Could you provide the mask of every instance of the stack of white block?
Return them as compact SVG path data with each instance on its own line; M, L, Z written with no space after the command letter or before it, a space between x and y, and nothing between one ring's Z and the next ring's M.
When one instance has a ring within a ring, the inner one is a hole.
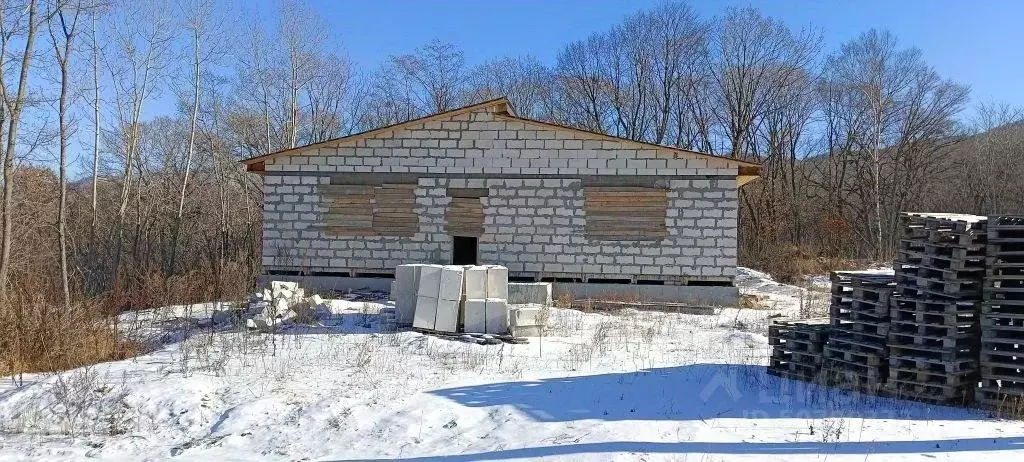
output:
M508 332L508 272L506 267L494 265L470 266L465 269L465 300L463 304L464 324L464 332L503 334Z
M495 265L474 266L412 264L397 266L394 298L396 305L396 320L399 325L411 325L416 328L427 329L445 332L456 332L461 315L465 332L507 333L508 329L507 278L507 268Z

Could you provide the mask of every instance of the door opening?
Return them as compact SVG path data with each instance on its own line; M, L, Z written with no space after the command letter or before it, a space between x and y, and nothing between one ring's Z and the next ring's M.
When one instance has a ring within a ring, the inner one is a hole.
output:
M453 243L452 264L459 265L473 265L477 264L478 237L453 236Z

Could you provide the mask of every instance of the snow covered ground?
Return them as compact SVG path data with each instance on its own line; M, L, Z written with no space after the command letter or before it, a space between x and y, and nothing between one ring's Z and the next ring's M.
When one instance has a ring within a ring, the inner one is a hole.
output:
M157 460L171 458L178 460L696 460L1020 460L1024 455L1024 422L988 419L985 412L869 397L767 376L765 330L770 315L821 311L822 293L774 283L763 273L745 270L737 281L744 293L755 296L764 309L724 309L712 316L629 311L609 314L552 309L549 334L526 345L479 345L450 341L411 332L379 333L374 303L335 301L325 327L293 330L273 335L196 328L213 306L167 308L132 319L141 332L163 335L163 347L145 356L54 374L26 376L19 387L8 377L0 385L0 460Z

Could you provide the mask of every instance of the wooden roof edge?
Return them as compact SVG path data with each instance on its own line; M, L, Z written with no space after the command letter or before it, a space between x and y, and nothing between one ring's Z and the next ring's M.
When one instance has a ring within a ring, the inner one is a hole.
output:
M658 144L634 140L578 128L563 125L555 123L520 117L518 116L497 113L499 117L553 128L581 133L608 141L622 142L635 145L642 146L646 149L657 149L693 155L718 161L727 161L736 163L741 167L747 167L756 168L759 173L760 169L760 164L729 157L704 153Z
M244 165L249 166L262 163L269 160L288 155L311 148L329 147L337 143L370 137L388 131L401 129L411 125L430 122L439 119L448 118L490 107L495 108L494 112L505 116L514 117L514 111L506 96L479 103L410 120L349 135L306 145L243 159L238 162Z

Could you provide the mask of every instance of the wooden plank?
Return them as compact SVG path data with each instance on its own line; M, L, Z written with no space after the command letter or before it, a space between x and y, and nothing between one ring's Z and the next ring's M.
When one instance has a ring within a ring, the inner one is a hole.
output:
M489 188L447 188L447 196L454 198L474 198L487 197L489 193Z

